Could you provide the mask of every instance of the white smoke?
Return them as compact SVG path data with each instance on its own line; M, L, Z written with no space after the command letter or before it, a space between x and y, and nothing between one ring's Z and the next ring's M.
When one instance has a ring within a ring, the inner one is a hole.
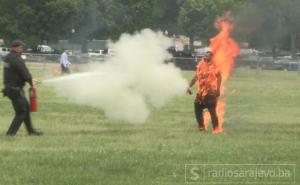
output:
M102 108L107 116L112 119L129 121L127 122L140 123L145 122L149 114L149 112L146 101L150 102L154 106L158 108L162 106L171 98L175 96L184 94L187 84L186 80L182 77L180 70L170 63L166 65L165 61L171 58L166 49L171 45L171 40L163 35L161 32L154 32L149 29L145 29L140 32L133 35L123 34L118 42L110 44L110 48L116 53L109 60L100 65L94 66L90 72L71 75L45 81L54 86L57 94L65 96L69 99L78 103Z

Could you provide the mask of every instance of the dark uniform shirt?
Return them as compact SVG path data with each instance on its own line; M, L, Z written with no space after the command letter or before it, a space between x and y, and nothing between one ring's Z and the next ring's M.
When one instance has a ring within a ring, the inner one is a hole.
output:
M25 86L25 82L28 82L32 87L32 77L27 68L25 64L25 61L21 58L21 54L13 51L4 57L4 69L3 67L4 74L3 72L4 78L4 86L7 87L18 87L22 88Z

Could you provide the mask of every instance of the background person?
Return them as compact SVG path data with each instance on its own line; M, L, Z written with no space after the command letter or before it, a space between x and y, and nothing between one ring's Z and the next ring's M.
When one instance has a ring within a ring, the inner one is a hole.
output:
M68 58L68 54L69 50L66 48L65 48L63 53L62 54L60 59L61 69L62 74L69 74L70 72L70 71L69 67L71 63L70 62Z

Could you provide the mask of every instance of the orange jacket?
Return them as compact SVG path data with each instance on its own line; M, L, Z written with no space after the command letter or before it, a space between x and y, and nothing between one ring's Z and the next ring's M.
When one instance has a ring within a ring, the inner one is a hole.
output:
M196 77L195 81L197 86L198 92L198 94L202 97L208 95L214 95L217 93L218 87L218 79L217 75L220 74L220 73L215 64L211 62L206 62L203 60L201 60L198 64L196 68Z

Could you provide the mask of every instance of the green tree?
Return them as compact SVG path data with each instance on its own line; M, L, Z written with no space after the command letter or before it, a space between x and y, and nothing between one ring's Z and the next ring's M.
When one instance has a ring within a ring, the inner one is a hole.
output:
M178 23L182 30L184 34L188 35L190 38L191 45L195 37L201 38L200 39L205 42L208 42L209 38L217 32L213 27L214 20L219 16L223 15L226 11L230 11L234 12L239 9L239 7L245 2L240 0L220 0L216 1L208 0L185 0L181 8L178 18Z
M244 6L243 11L241 11L239 23L240 27L243 28L242 32L247 39L253 47L279 47L283 49L287 49L291 50L294 57L296 53L297 41L300 40L300 26L299 22L300 18L300 13L299 9L300 5L300 1L296 0L280 1L282 0L265 0L263 1L257 0L248 1L246 6Z
M15 0L1 0L1 13L0 26L1 28L0 33L5 39L10 40L18 38L26 41L30 45L39 43L43 40L54 40L66 38L71 38L71 30L74 25L76 25L79 20L82 11L82 0L25 0L21 1Z
M108 26L113 37L114 38L118 38L118 36L124 32L131 33L144 28L150 28L156 30L160 30L164 31L167 30L171 33L175 33L178 32L177 20L179 9L183 1L181 0L163 0L165 1L157 0L146 0L142 1L132 0L114 0L114 4L113 4L106 10L111 16L105 20L110 20L112 26Z
M15 0L0 0L1 5L0 10L0 37L10 40L17 38L22 39L30 45L41 43L43 41L55 41L61 39L70 39L77 42L83 43L88 39L108 39L106 38L116 39L124 32L131 33L144 28L150 28L156 30L167 30L171 33L178 33L177 18L180 7L184 1L182 0L146 0L142 1L136 0L25 0L21 1ZM75 33L70 32L74 29Z

